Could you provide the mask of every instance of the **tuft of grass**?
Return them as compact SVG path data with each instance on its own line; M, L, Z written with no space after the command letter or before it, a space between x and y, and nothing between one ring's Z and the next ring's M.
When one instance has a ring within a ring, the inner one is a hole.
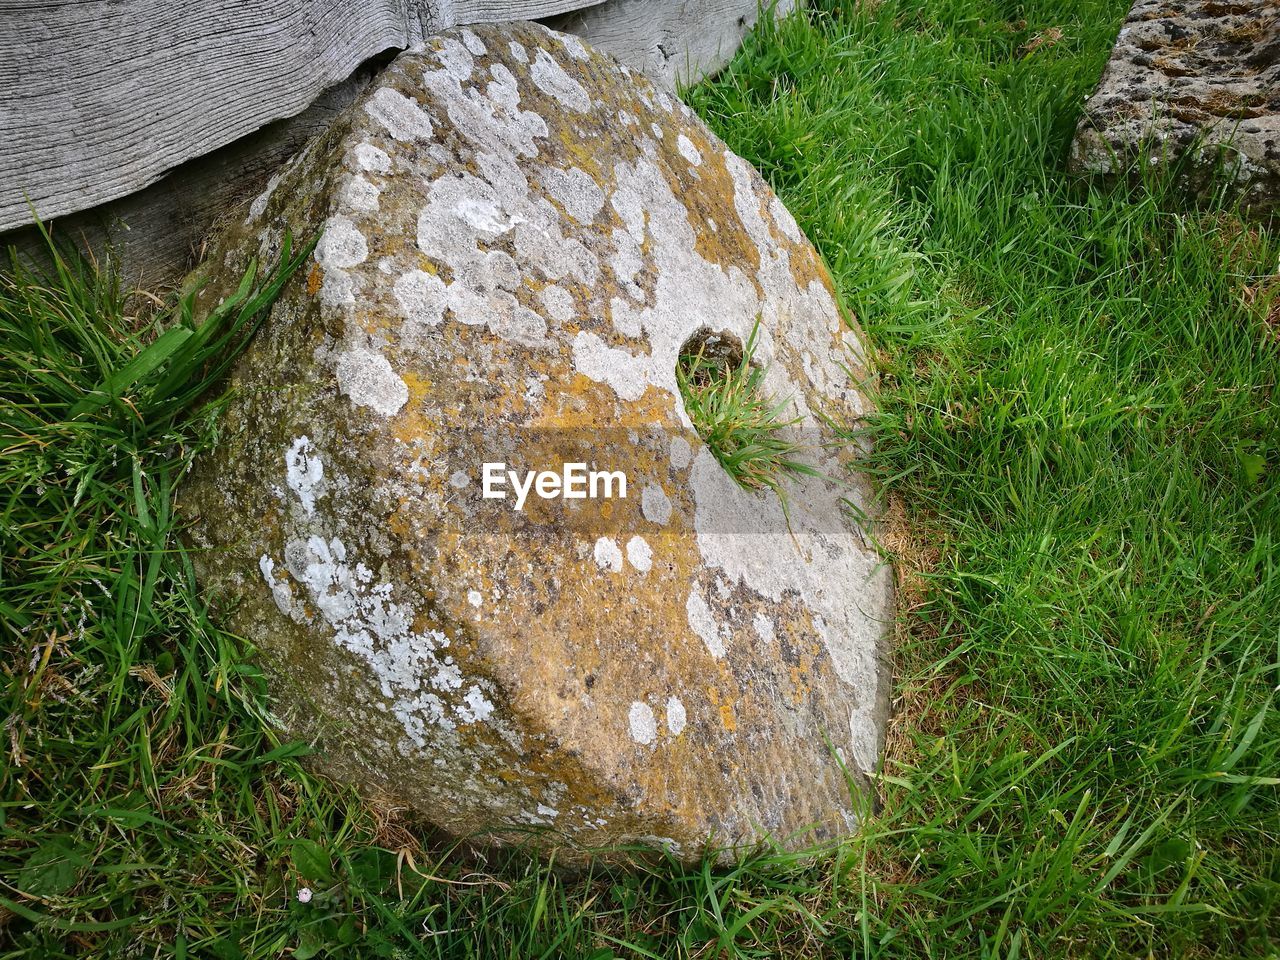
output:
M765 369L753 362L759 331L758 321L741 349L729 349L718 335L697 336L678 357L676 372L678 385L689 419L718 462L739 485L748 489L770 489L782 495L781 479L787 473L813 475L813 468L797 459L804 446L794 438L793 428L801 421L785 416L791 401L768 397L764 387Z
M128 943L163 937L181 949L210 940L208 916L229 903L245 910L243 872L258 854L243 841L248 825L279 817L276 801L244 789L276 765L298 751L271 743L264 721L263 688L242 644L210 624L197 595L189 562L176 545L172 493L197 452L209 442L217 400L203 399L312 247L290 253L264 278L252 267L237 292L197 326L188 295L162 311L122 290L116 275L63 252L49 240L51 269L39 273L15 258L0 280L0 614L4 627L5 763L0 766L0 934L16 956L112 955Z

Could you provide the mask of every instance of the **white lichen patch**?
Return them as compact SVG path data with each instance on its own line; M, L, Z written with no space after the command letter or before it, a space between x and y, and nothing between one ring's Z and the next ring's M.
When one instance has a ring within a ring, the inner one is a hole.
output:
M572 58L584 63L590 61L590 54L579 39L571 34L562 34L558 36L565 49Z
M453 211L457 219L476 231L494 238L510 230L515 225L516 220L502 211L498 204L485 197L464 196L457 200Z
M404 728L408 739L421 748L426 744L429 727L437 726L451 731L458 723L478 722L490 716L494 705L478 684L466 684L454 659L443 652L450 645L446 636L437 630L413 631L413 609L392 599L392 584L375 582L372 572L361 563L350 563L342 540L314 535L288 541L283 562L292 580L303 588L308 604L288 597L274 574L274 561L264 555L260 567L278 605L297 621L320 619L329 627L334 644L365 661L383 696L391 700L391 709ZM466 694L457 695L465 686Z
M546 318L518 301L517 292L522 289L524 272L539 270L552 281L570 274L588 285L596 280L597 270L582 244L562 236L562 216L547 200L531 196L527 182L516 164L494 164L487 180L467 175L433 181L417 223L418 248L451 269L453 279L443 287L444 301L439 305L440 288L414 274L411 288L396 292L409 317L422 313L434 319L438 305L448 309L453 320L467 325L485 325L500 338L530 346L543 346L547 330ZM501 250L482 250L481 241L490 241L513 232L516 258Z
M614 329L624 336L631 338L640 338L643 334L643 315L641 310L634 308L625 300L618 297L610 298L609 316Z
M562 288L554 284L550 284L543 288L539 295L544 308L552 318L562 323L568 323L576 316L576 308L572 295Z
M379 582L370 567L353 559L342 539L303 532L287 541L283 553L283 565L289 579L277 575L277 561L266 553L259 558L259 570L278 608L297 623L324 624L336 646L361 659L404 731L408 742L419 748L426 746L432 727L451 732L459 724L485 722L496 710L485 681L467 682L454 658L446 652L451 642L440 629L415 629L416 613L412 605L395 599L395 587L389 582ZM308 517L314 514L316 487L323 479L320 454L306 436L297 438L286 458L286 485L293 490Z
M479 687L472 685L464 696L462 702L455 707L455 713L459 720L464 723L486 722L496 709L491 700L483 693Z
M436 57L444 69L452 78L461 83L470 79L475 69L474 54L465 43L460 42L452 37L445 36L440 39L435 51Z
M530 77L542 92L555 99L567 108L580 112L587 112L592 106L591 98L579 82L571 77L565 71L544 49L538 49L530 71Z
M686 612L688 624L695 634L702 640L711 656L716 659L723 657L726 651L725 639L729 632L727 628L718 622L710 606L696 586L690 592L686 604Z
M335 269L325 271L319 295L320 300L323 304L333 307L348 307L354 305L356 288L355 282L349 273L343 270Z
M675 696L670 696L666 702L666 721L669 734L674 737L680 735L685 728L687 721L687 714L686 709L681 700Z
M630 706L628 716L628 724L631 739L639 745L651 745L657 740L657 725L655 715L651 707L642 701L633 701Z
M362 264L368 258L368 246L364 236L350 219L341 215L329 217L324 226L323 233L315 248L314 255L318 264L327 270L344 270Z
M392 167L390 156L384 151L372 144L363 141L354 148L354 154L357 166L361 171L385 174L390 172Z
M413 323L431 326L439 324L442 320L448 301L445 283L436 276L415 268L403 274L394 282L393 293L405 318Z
M623 285L632 284L644 265L641 247L628 230L619 229L613 231L611 238L615 246L615 252L610 261L610 266L618 283Z
M753 618L752 624L754 630L761 641L771 646L776 640L776 633L774 622L763 612L757 612Z
M295 439L284 455L286 467L286 484L297 496L305 514L313 516L317 498L324 495L324 472L322 459L312 444L308 436L304 435Z
M349 178L343 191L343 203L347 208L361 213L376 212L379 208L379 189L364 177L354 176Z
M518 82L506 66L499 63L490 66L489 75L492 79L481 91L474 87L462 87L472 74L470 52L456 44L457 55L440 69L426 71L423 75L423 83L438 102L447 104L448 119L454 129L472 138L491 157L500 157L509 152L526 157L538 155L536 139L547 134L546 121L535 112L520 109L521 99Z
M685 134L680 134L677 138L677 148L680 154L693 166L700 166L702 162L702 157L700 152L690 139Z
M264 554L259 558L259 569L272 594L273 600L279 610L287 616L292 616L295 609L292 591L287 581L275 578L275 563L269 556Z
M336 375L340 388L355 404L369 408L384 416L391 416L399 412L408 399L409 392L404 380L397 375L384 355L375 351L362 348L354 348L343 353L337 358Z
M634 354L622 348L609 345L595 333L579 331L575 337L572 347L575 367L578 371L594 381L608 384L621 399L628 401L638 401L653 380L661 378L659 361L651 355Z
M603 535L594 543L593 556L596 564L600 569L619 574L623 569L623 557L621 549L616 541Z
M428 140L432 137L433 129L430 119L417 103L397 91L381 86L365 103L365 111L384 128L394 139L402 141Z
M252 201L245 223L249 224L261 217L265 211L270 199L281 180L285 171L282 170L272 175L269 179L264 190Z
M642 573L646 573L651 569L653 556L652 549L648 543L643 537L636 535L629 539L626 545L627 559L636 570Z
M538 176L549 196L571 217L580 224L590 224L604 206L604 193L592 177L581 169L574 167L564 170L554 167L544 167L539 170Z
M463 29L459 31L463 43L469 52L475 56L484 56L487 52L487 48L485 45L475 33L469 30Z
M669 445L669 456L671 464L676 470L684 470L692 461L692 448L686 437L676 435L671 438Z
M648 484L642 489L641 496L642 515L649 521L659 525L665 525L669 522L672 512L672 502L662 487L656 484Z

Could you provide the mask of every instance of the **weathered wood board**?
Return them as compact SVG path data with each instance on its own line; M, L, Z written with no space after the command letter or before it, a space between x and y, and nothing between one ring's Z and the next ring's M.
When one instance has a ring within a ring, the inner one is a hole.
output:
M172 0L0 0L0 230L31 222L29 203L43 219L83 210L143 188L180 163L204 155L277 120L299 114L327 88L345 80L366 59L391 48L402 49L454 24L543 17L590 4L593 0L297 0Z

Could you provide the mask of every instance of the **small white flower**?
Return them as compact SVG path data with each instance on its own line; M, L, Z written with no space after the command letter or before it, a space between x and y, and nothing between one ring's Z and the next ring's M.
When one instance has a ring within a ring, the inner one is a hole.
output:
M305 904L311 902L313 894L311 889L307 887L303 887L298 890L297 895L297 900L301 903Z

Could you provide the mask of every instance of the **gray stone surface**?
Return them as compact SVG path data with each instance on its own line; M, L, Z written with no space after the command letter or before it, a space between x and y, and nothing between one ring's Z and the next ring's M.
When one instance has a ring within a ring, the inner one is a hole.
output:
M202 304L226 295L253 254L271 261L287 227L306 237L324 229L311 266L292 281L236 370L217 449L198 465L180 499L199 551L199 575L220 619L261 649L282 727L318 745L321 770L399 801L454 832L542 825L581 844L653 843L693 858L706 841L744 845L771 833L793 846L846 831L882 745L893 581L848 506L871 510L870 489L856 470L859 451L836 434L866 412L860 334L843 319L821 259L767 185L668 92L573 38L526 24L451 30L393 64L362 99L296 158L210 251ZM758 322L766 391L786 401L818 475L787 479L788 512L776 495L739 489L701 443L679 400L674 366L684 343L708 332L745 342ZM482 463L500 461L525 471L580 461L628 475L628 496L568 501L532 497L524 509L481 495Z
M1142 146L1150 148L1148 163L1163 163L1186 157L1189 188L1197 192L1210 184L1207 175L1221 156L1244 202L1258 214L1270 213L1280 193L1280 4L1272 0L1189 0L1174 5L1166 0L1138 0L1121 29L1110 62L1094 94L1089 98L1072 148L1071 166L1079 172L1112 175L1129 171Z

